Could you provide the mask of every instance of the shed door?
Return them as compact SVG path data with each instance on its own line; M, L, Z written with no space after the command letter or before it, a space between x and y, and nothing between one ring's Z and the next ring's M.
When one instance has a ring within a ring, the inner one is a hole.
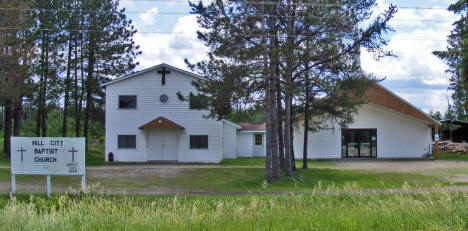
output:
M264 137L263 133L254 133L254 143L253 152L253 156L265 156L265 144Z

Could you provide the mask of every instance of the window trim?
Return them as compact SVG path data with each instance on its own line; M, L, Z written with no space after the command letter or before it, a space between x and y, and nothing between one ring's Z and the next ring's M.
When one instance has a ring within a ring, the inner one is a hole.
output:
M258 146L262 146L263 144L263 134L261 133L255 133L254 136L254 145ZM257 144L257 139L258 135L260 138L260 144Z
M205 150L209 149L209 135L189 135L189 149L201 150ZM191 141L192 137L206 137L207 141L206 139L206 147L192 147L192 143Z
M125 135L119 134L121 135L117 135L117 148L121 150L132 150L137 148L137 142L136 135L129 134ZM131 136L135 138L135 147L120 147L119 142L119 137L122 137L120 136L124 136L128 137Z
M138 106L138 95L134 94L136 95L118 95L118 107L119 111L120 109L125 110L137 110ZM120 97L123 96L135 96L135 108L127 108L129 107L125 108L121 107L120 102Z

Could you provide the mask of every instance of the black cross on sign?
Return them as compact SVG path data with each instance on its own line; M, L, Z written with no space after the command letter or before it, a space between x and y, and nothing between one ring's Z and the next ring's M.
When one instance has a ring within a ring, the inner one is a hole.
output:
M67 152L72 152L72 162L74 162L74 153L79 151L77 150L75 150L73 146L72 149Z
M164 66L162 69L157 71L158 74L162 74L162 85L165 85L165 75L170 73L169 69L168 71Z
M22 146L21 149L16 151L21 152L21 162L23 162L23 152L27 151L28 150L24 150Z

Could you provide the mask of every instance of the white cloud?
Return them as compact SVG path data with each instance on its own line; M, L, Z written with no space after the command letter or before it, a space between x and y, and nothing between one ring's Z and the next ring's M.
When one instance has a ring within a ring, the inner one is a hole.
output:
M446 46L445 40L449 34L452 27L451 23L459 18L447 10L429 10L399 9L390 25L396 30L393 34L387 48L392 51L398 57L386 57L379 61L374 60L372 55L362 49L361 61L363 69L367 72L372 73L380 77L386 77L382 84L388 86L393 91L408 101L427 112L431 109L445 112L447 109L447 88L449 84L449 76L445 71L448 67L444 62L431 53L436 50L444 50ZM378 0L380 5L379 9L388 6L383 0ZM437 22L419 21L422 20L443 20L452 22ZM440 6L446 8L449 3L448 4Z
M199 28L194 15L187 15L189 16L180 17L173 28L172 34L165 34L137 33L135 36L135 40L138 45L140 45L142 51L142 55L137 59L140 63L139 69L145 68L153 66L163 62L183 69L187 69L186 65L184 62L184 58L188 58L190 62L195 62L200 61L206 58L207 49L202 42L197 39L195 33Z
M153 25L155 22L155 18L159 12L158 8L156 7L153 8L144 13L139 14L139 16L138 16L141 21L141 25L139 26L146 26Z
M452 27L450 22L438 22L416 21L414 20L441 20L454 21L458 17L445 10L427 10L399 9L395 16L394 20L390 23L397 32L391 33L391 40L388 46L398 57L387 57L378 62L373 59L372 55L363 50L361 60L364 71L375 73L379 77L388 77L382 84L418 107L426 111L432 109L444 112L447 108L447 97L448 75L444 72L447 68L446 64L431 53L435 50L443 50L446 45L445 40ZM207 48L196 37L195 33L199 28L195 15L189 15L181 17L176 17L152 13L147 15L143 14L133 15L136 27L141 31L169 31L173 34L143 33L135 34L135 40L141 47L143 54L137 59L140 63L140 69L156 65L163 62L185 69L184 58L188 58L192 63L206 59ZM149 3L144 5L138 4L131 0L122 0L121 5L136 11L147 11L151 9L156 12L188 12L187 6L183 4L177 4L173 1ZM398 6L432 7L438 7L447 8L452 1L448 0L430 0L422 2L404 2ZM389 6L386 0L377 0L378 5L373 13L380 13ZM410 39L441 39L445 41L416 40L407 40ZM213 0L204 0L205 5ZM171 25L168 30L166 25Z
M121 8L125 8L127 11L130 7L131 8L135 6L135 1L129 0L121 0L119 3L119 4Z

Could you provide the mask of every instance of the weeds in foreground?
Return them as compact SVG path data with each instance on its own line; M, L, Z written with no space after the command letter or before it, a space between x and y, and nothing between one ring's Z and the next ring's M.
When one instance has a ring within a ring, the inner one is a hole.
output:
M326 190L317 185L317 191L331 193L329 194L303 194L224 196L217 195L205 196L154 196L150 197L126 195L114 196L109 195L98 185L90 186L86 195L82 194L77 190L71 190L67 193L54 195L49 199L31 195L28 199L20 200L14 196L10 197L4 207L0 208L0 230L468 230L468 192L455 192L445 189L435 193L423 192L411 193L416 190L405 184L399 194L369 194L350 182L344 189L329 186ZM408 193L401 193L404 189Z

